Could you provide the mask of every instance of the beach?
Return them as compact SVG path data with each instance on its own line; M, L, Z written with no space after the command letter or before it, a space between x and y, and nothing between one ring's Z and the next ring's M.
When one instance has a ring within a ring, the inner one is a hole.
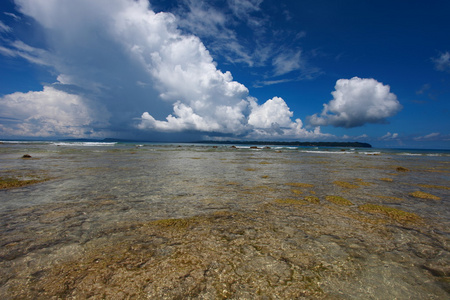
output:
M450 153L443 151L397 150L362 148L339 148L226 145L34 142L5 142L0 145L0 176L4 185L0 192L1 249L0 254L0 298L5 299L448 299L450 291L450 179Z

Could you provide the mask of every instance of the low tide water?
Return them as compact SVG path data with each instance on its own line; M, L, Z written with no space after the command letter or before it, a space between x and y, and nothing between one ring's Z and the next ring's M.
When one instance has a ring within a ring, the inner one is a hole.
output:
M64 143L44 142L26 143L10 142L0 144L0 176L5 185L0 191L0 298L5 299L105 299L398 299L448 299L450 291L450 263L449 240L450 216L449 191L450 153L445 151L293 147L260 147L222 145L87 143ZM25 183L8 186L13 179Z

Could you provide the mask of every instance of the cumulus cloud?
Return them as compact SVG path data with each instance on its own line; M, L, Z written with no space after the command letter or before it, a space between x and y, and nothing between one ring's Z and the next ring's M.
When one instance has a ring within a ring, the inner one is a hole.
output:
M31 62L51 69L56 76L57 83L44 87L43 91L7 95L0 99L6 110L2 111L3 125L3 134L39 136L59 135L84 136L109 125L109 129L132 130L137 128L144 132L181 132L185 131L246 137L326 137L318 127L308 132L300 119L291 120L293 114L283 99L275 97L262 104L250 96L246 87L233 79L231 73L219 70L208 50L197 36L186 34L179 29L180 20L172 14L152 11L147 0L62 0L58 1L36 0L15 0L21 13L34 19L44 37L45 47L37 48L18 40L11 40L0 50L3 55L23 58ZM257 10L261 1L233 1L233 5L247 7L247 13ZM218 15L216 23L222 22Z
M103 116L99 116L100 107L95 111L91 109L87 102L83 97L55 89L54 87L47 86L41 91L24 93L18 92L1 97L0 101L2 108L0 115L1 124L0 129L1 134L7 136L34 136L38 137L59 136L72 136L77 137L86 136L95 136L94 127L107 127L107 112L103 110Z
M320 115L316 114L309 117L309 121L313 126L326 125L332 125L336 127L343 127L348 128L362 126L368 123L387 123L386 119L394 115L401 110L402 107L397 99L396 95L390 92L390 87L379 82L374 79L366 79L354 77L350 79L340 79L336 82L335 91L332 92L333 98L328 104L324 104L324 107Z
M310 131L303 127L303 122L299 119L292 121L293 112L289 108L284 100L279 97L275 97L260 105L257 103L257 99L250 97L234 106L227 106L221 105L217 106L215 110L208 114L199 114L191 107L179 102L175 103L173 113L166 117L165 121L157 120L146 111L141 117L140 129L151 129L168 132L191 131L199 131L205 133L218 133L234 135L249 139L300 138L318 139L329 138L333 136L321 132L319 126Z
M435 68L440 71L443 71L450 72L450 52L447 51L447 52L441 54L439 57L435 58L432 59L435 65Z
M301 119L292 120L293 113L282 98L277 97L267 100L263 105L258 105L255 98L249 98L251 112L248 117L248 123L253 130L247 134L246 138L264 139L283 138L306 138L310 139L327 138L333 137L332 135L322 133L319 126L310 131L304 128Z
M157 120L146 111L141 117L141 123L137 126L141 129L151 129L168 132L192 131L211 132L217 132L234 134L238 134L245 129L245 118L239 105L234 107L230 106L219 106L209 114L197 114L192 107L186 105L180 102L176 102L174 105L174 113L167 116L165 121Z
M286 127L291 124L291 118L293 114L283 99L278 97L273 97L275 98L267 100L264 104L258 105L255 100L251 100L250 104L252 109L248 119L248 123L253 126L257 128L268 128L275 124L279 126Z

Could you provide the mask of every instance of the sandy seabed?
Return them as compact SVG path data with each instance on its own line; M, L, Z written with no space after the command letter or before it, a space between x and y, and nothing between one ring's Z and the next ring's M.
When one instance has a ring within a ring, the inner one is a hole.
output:
M4 185L0 193L0 299L446 299L450 298L449 195L450 156L405 155L400 153L367 153L361 150L305 152L289 149L234 149L224 146L216 148L205 146L148 146L137 148L133 146L89 147L11 144L0 146L0 176ZM12 180L29 181L30 184L7 186ZM22 154L30 154L33 158L23 159Z

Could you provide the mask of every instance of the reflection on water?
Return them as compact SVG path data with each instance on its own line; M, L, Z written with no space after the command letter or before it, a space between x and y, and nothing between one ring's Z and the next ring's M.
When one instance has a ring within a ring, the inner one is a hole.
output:
M0 261L1 267L0 294L2 298L170 298L295 298L442 299L449 297L449 221L450 217L449 188L450 157L446 154L371 150L274 148L260 149L202 146L102 144L57 144L45 143L23 144L0 144L0 177L24 180L32 178L44 181L25 186L0 190L1 240ZM23 159L23 154L30 154L33 158Z

